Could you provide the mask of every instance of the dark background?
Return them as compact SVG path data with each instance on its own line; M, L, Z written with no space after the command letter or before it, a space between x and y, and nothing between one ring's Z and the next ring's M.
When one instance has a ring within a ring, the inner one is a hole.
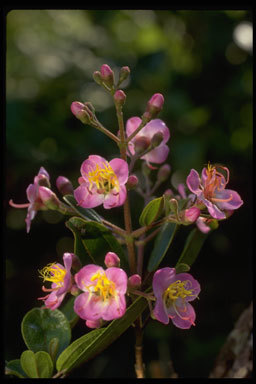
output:
M245 203L229 220L221 222L218 230L211 233L191 271L194 277L199 280L202 288L199 301L193 302L197 314L196 327L183 331L170 324L166 326L151 319L145 332L144 355L148 377L156 377L155 369L171 358L179 377L207 377L218 353L239 315L250 304L252 289L252 46L251 42L252 14L247 10L179 10L14 10L7 14L6 25L6 190L4 203L6 207L6 239L5 248L6 270L5 304L6 360L17 359L25 348L20 331L20 322L28 310L40 304L37 300L42 294L38 270L50 262L62 260L63 251L72 251L72 233L65 227L63 217L53 212L39 212L32 223L30 233L26 235L25 222L26 211L9 207L8 202L11 198L17 203L26 203L26 189L43 165L51 176L52 189L56 191L55 180L60 174L70 178L76 188L81 163L91 154L98 154L108 159L118 156L117 147L111 140L89 126L85 126L72 115L70 108L71 101L91 101L95 106L99 120L113 132L117 132L117 123L111 99L92 79L92 73L105 63L111 66L116 75L122 66L128 65L131 70L130 80L125 82L123 88L127 95L124 111L125 120L132 116L141 116L150 97L158 91L165 96L164 108L160 115L170 129L170 151L168 161L172 168L171 179L163 187L163 191L184 181L191 168L200 171L207 162L223 164L230 169L230 182L228 188L237 190ZM71 377L134 377L134 348L133 329L129 330L102 354L72 373ZM132 192L131 203L134 216L133 227L138 228L137 219L144 203ZM104 213L104 217L123 227L122 207ZM87 331L81 320L74 331L74 339ZM174 266L175 260L169 251L161 266ZM179 237L176 243L177 250L183 247L184 237ZM103 213L101 206L97 212Z

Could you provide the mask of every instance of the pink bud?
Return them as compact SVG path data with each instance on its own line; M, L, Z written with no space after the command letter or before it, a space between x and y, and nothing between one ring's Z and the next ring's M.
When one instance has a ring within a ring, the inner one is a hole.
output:
M196 221L200 215L200 209L196 207L192 207L187 209L186 208L184 218L186 222L192 223Z
M71 182L70 181L70 180L63 176L59 176L56 180L56 185L59 191L61 192L63 196L68 194L72 194L73 192L73 187Z
M71 106L71 110L73 114L77 117L79 117L83 111L84 109L84 104L80 102L76 101L72 102Z
M130 288L139 288L141 285L141 276L137 274L135 274L131 276L128 279L128 284Z
M171 189L167 189L164 193L164 194L167 198L171 198L169 197L173 196L173 191Z
M157 93L155 94L154 94L151 98L148 103L148 106L153 107L159 110L159 112L162 108L164 103L164 98L162 94L158 93Z
M128 178L128 180L126 184L127 189L130 190L136 187L138 183L138 179L136 175L130 175Z
M121 90L117 90L114 95L114 99L119 105L123 106L125 102L126 98L126 94Z
M47 208L52 209L58 209L60 203L55 193L50 190L49 188L42 186L40 186L38 190L38 194L43 203Z
M158 147L162 142L164 138L163 134L162 132L159 132L155 133L151 140L151 144L153 148Z
M86 320L85 324L86 324L87 327L92 328L99 328L101 326L101 322L100 319L96 319L98 320Z
M104 262L107 268L114 267L119 267L120 265L120 260L118 256L117 257L116 253L112 252L108 252L105 257L105 258Z
M157 178L158 180L163 182L163 181L167 180L168 176L169 177L171 170L171 168L169 164L165 164L161 166L158 171Z
M114 83L114 74L112 70L107 64L103 64L101 67L101 72L100 70L101 75L101 79L109 86L112 87Z
M93 74L93 78L97 84L101 85L102 81L101 74L99 71L95 71Z
M127 66L123 66L125 67L122 67L119 74L119 78L118 85L120 84L129 76L130 72L130 68Z

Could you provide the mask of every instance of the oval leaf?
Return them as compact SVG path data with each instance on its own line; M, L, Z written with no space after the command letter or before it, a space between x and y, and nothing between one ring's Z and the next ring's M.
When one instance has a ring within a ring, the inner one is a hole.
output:
M52 360L50 356L47 352L43 351L38 351L40 352L35 353L35 357L38 374L39 378L48 378L52 377L53 371L53 364Z
M198 256L201 249L208 235L203 233L196 228L194 228L187 237L185 245L181 255L176 264L175 268L178 268L181 263L186 264L190 266L193 264Z
M43 351L40 351L36 353L30 350L29 350L22 352L20 359L21 366L25 373L31 378L49 378L52 376L53 370L53 363L50 356L47 352Z
M21 366L20 359L14 359L16 360L12 360L6 363L5 370L5 374L8 375L13 375L18 377L21 378L27 377L26 373L23 370Z
M34 352L30 350L25 350L27 351L22 352L20 359L21 365L22 368L27 375L28 376L31 378L39 378Z
M140 225L143 226L147 226L159 218L163 211L164 207L164 197L160 197L150 201L143 210L140 216L139 221Z
M148 271L151 272L157 269L157 268L163 259L167 252L175 236L177 230L179 226L175 223L165 223L161 229L155 240L154 246L150 256L147 268Z
M58 371L66 370L68 372L90 359L110 345L113 342L134 322L147 306L147 300L142 297L138 297L128 308L125 314L122 318L114 320L105 328L92 331L74 342L65 350L62 353L59 357L56 363L56 367Z
M62 198L68 203L68 205L72 207L76 213L86 220L92 221L101 222L101 216L94 210L90 208L84 208L79 206L73 195L66 195Z
M58 310L52 310L45 308L32 308L24 317L21 324L21 330L24 341L28 348L35 352L39 351L43 351L50 352L50 343L53 338L57 338L59 341L59 346L57 356L69 345L71 337L71 333L70 326L68 321L62 312Z

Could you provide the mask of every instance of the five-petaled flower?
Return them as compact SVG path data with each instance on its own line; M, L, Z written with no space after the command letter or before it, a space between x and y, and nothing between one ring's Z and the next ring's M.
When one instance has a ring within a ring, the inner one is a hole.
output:
M81 166L81 172L82 176L78 180L80 186L74 190L74 195L79 205L85 208L92 208L103 204L104 209L108 209L123 205L126 199L127 193L125 185L128 179L128 164L123 160L119 158L115 158L109 162L102 157L97 155L90 155L89 158L84 161Z
M187 185L191 192L195 194L198 202L204 204L207 208L211 216L216 219L220 220L226 218L225 210L232 211L240 207L243 203L242 199L237 192L229 189L225 189L226 186L229 180L229 171L227 167L218 166L220 168L227 172L227 176L226 177L216 169L217 166L213 166L209 164L207 168L204 167L201 174L201 178L196 170L192 169L189 174L187 178Z
M176 274L175 268L166 267L156 271L153 277L153 289L156 300L156 304L153 311L154 317L159 321L165 324L169 324L169 319L171 319L174 325L182 329L189 329L191 325L195 325L195 312L192 306L189 302L195 299L198 295L200 291L200 285L190 274L184 273Z
M83 291L76 299L74 305L74 310L80 318L90 321L95 321L101 319L109 321L123 316L126 310L126 305L125 294L127 290L127 276L125 271L116 267L110 267L105 270L100 266L90 264L85 266L74 276L77 287Z
M133 156L135 152L135 148L136 141L141 139L143 137L151 142L152 139L155 134L162 133L163 137L162 141L159 145L140 158L145 160L148 164L152 162L153 163L159 164L163 163L166 159L169 152L169 148L166 144L170 137L170 133L168 128L164 122L160 119L153 119L142 128L137 134L134 138L129 141L128 146L130 152ZM132 117L127 120L126 127L126 132L128 137L138 128L141 123L141 118L137 117Z
M25 220L26 224L27 234L30 230L31 222L34 218L38 210L46 210L47 208L44 203L40 195L41 188L46 189L51 195L51 190L47 187L50 187L49 176L48 172L42 167L41 167L38 174L34 178L34 183L29 185L26 190L27 198L30 203L21 204L17 204L10 200L9 203L12 207L17 208L28 208L27 215Z
M72 264L73 258L75 258L74 254L66 252L63 257L64 266L58 263L52 263L48 265L41 270L39 272L44 282L47 281L51 282L51 288L45 288L43 285L42 290L45 292L51 292L44 297L38 298L40 300L44 300L45 306L53 310L59 307L63 300L67 292L71 291L73 284L73 278L70 271Z

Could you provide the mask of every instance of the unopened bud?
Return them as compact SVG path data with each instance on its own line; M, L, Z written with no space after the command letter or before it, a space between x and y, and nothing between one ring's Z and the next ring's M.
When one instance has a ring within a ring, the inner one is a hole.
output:
M196 221L200 215L200 209L194 206L194 207L189 208L184 211L184 215L183 219L185 222L186 223L190 224Z
M95 320L86 320L85 324L86 324L87 327L95 329L93 328L99 328L101 325L101 319L97 319Z
M145 151L149 147L151 143L149 138L145 136L140 136L137 138L135 137L134 143L134 147L136 154L139 154Z
M78 295L80 292L79 288L78 288L74 283L71 287L70 291L71 295L75 296L79 296Z
M114 267L119 267L120 265L120 260L116 253L112 252L108 252L105 257L104 262L107 268Z
M137 274L135 274L131 276L128 279L128 287L131 288L135 289L140 287L141 285L141 276Z
M107 64L103 64L101 67L101 71L100 72L102 81L111 88L113 87L114 83L114 74L112 70Z
M49 188L42 186L40 186L38 190L38 194L44 205L49 209L55 210L59 208L60 202L55 193L50 190Z
M123 66L125 67L122 67L119 73L119 77L118 84L119 86L130 74L130 68L127 66Z
M121 90L117 90L114 95L114 99L118 105L123 106L125 102L126 98L126 94Z
M172 212L174 212L175 216L176 216L177 220L179 220L178 213L179 208L178 207L178 202L175 198L171 198L169 201L169 205Z
M155 133L151 140L151 146L154 148L159 146L162 142L164 137L163 138L163 133L159 131L160 132Z
M165 164L161 166L158 171L157 176L157 180L158 180L162 182L166 181L168 178L170 174L171 170L171 168L169 164Z
M40 175L35 176L34 181L34 183L38 185L39 186L43 186L49 188L50 188L50 183L49 179L46 175L42 174L38 174Z
M56 185L58 189L63 196L69 194L73 194L73 188L72 184L69 179L63 176L59 176L56 180Z
M129 190L130 190L136 187L138 183L138 179L136 175L130 175L128 178L128 180L126 184L126 188Z
M72 102L71 106L71 110L74 115L84 124L89 124L95 119L94 110L94 109L91 103L88 102L83 104L83 103L75 101L76 102Z
M162 109L163 107L164 102L164 98L162 94L158 93L155 93L148 102L147 106L146 111L143 115L144 118L148 120L150 120L156 117Z
M100 85L102 84L102 82L101 73L99 71L95 71L93 74L93 78L96 83Z
M172 197L170 196L173 196L174 195L172 190L171 189L167 189L164 193L164 194L168 199Z

